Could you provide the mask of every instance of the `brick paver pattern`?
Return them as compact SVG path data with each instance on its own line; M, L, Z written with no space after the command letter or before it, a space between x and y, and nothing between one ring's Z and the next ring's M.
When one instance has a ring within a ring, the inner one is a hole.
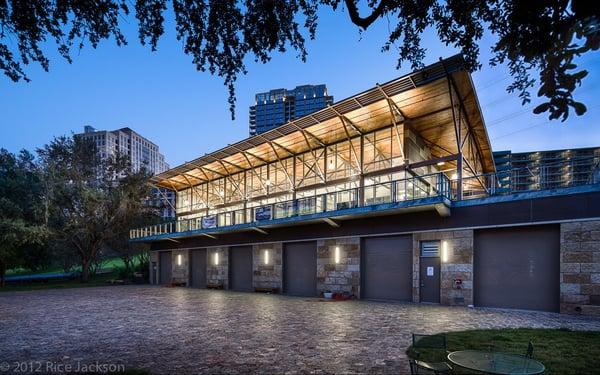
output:
M0 293L0 362L49 362L73 365L95 363L125 364L127 368L147 369L154 373L308 373L407 373L408 367L405 350L409 346L412 332L430 334L445 331L506 327L563 327L579 330L600 330L600 319L547 313L362 301L326 302L316 299L251 293L143 286L112 287Z

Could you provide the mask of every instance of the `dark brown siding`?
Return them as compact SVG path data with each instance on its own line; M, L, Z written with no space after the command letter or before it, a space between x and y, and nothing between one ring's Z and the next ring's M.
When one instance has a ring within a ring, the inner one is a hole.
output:
M317 293L316 274L317 266L317 244L315 240L311 242L306 242L288 243L284 245L284 258L283 262L284 272L284 293L291 295L302 296L315 296Z
M207 266L206 262L207 258L207 254L206 249L195 249L190 251L190 286L198 288L206 288L206 270Z
M559 312L560 252L560 229L558 225L524 227L478 230L474 234L474 301L477 306L526 309Z
M252 280L253 282L252 246L235 246L229 248L230 263L229 263L230 289L237 291L253 291Z
M160 272L159 283L164 285L165 284L170 284L172 276L172 270L171 251L166 251L164 252L160 252L159 259L159 266Z
M248 231L244 232L219 234L216 240L201 236L184 238L178 238L179 244L175 245L169 241L152 242L152 250L179 248L191 248L211 246L258 243L267 241L272 242L324 238L343 236L364 236L389 233L395 233L471 227L522 224L530 224L537 221L569 220L596 217L600 217L600 193L586 193L500 203L493 203L474 206L451 208L451 217L441 217L434 211L413 212L383 216L360 218L340 221L341 226L337 229L323 222L276 228L266 228L268 235Z
M391 237L382 237L368 238L363 240L362 252L362 266L361 275L363 282L362 297L366 299L378 299L412 301L412 236L393 236Z

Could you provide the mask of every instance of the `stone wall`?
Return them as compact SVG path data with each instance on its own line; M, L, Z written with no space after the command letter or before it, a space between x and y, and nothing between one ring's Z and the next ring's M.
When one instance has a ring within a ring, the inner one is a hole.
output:
M277 289L280 293L282 290L282 281L283 277L282 272L282 243L272 243L268 244L253 245L253 284L254 288L262 288ZM268 252L268 263L265 263L265 252Z
M182 283L188 286L189 280L189 275L188 250L174 250L171 252L172 274L172 283Z
M360 238L355 237L353 238L319 240L317 243L317 291L321 293L326 291L330 291L336 293L343 293L345 292L360 298ZM339 263L335 263L335 248L338 247L340 255Z
M228 247L216 247L212 248L208 248L207 251L208 256L207 261L207 285L222 285L224 289L228 289L229 269L228 265L229 261L229 254ZM218 254L218 264L215 264L215 255Z
M457 231L429 232L413 234L413 302L420 302L419 288L420 284L420 241L440 240L441 244L440 253L441 260L440 291L440 303L444 305L462 305L467 306L473 304L473 230L459 230ZM454 287L454 279L462 279L462 285L460 290ZM443 251L447 252L444 257Z
M560 302L560 312L565 313L577 313L600 316L600 221L589 221L585 222L561 223L560 250L561 256L560 289L561 293Z

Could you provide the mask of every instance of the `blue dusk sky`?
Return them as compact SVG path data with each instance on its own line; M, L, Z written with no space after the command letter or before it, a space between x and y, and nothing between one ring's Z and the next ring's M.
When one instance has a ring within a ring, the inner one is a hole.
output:
M127 126L158 144L170 165L174 166L248 137L248 108L254 101L254 94L274 88L292 88L297 85L324 83L337 101L410 72L408 63L397 70L395 50L383 53L381 48L389 31L387 22L380 21L362 34L349 22L347 13L323 7L320 12L320 21L316 41L307 41L308 61L302 64L294 51L275 54L271 62L264 65L247 58L248 74L238 78L236 119L231 121L227 98L227 91L220 78L196 71L189 57L182 52L182 43L176 40L172 21L168 20L167 31L160 41L157 53L138 43L135 23L132 17L122 24L130 45L119 48L111 41L105 41L95 50L88 46L80 52L75 52L73 65L58 57L53 45L46 49L51 59L50 73L46 73L36 64L26 68L32 81L14 83L4 76L0 80L0 100L2 111L0 122L0 146L14 152L24 148L32 150L50 141L52 137L82 131L84 125L110 130ZM482 70L472 73L494 151L509 149L519 151L600 146L600 55L595 53L583 57L577 62L590 73L576 93L576 99L587 104L588 112L582 117L572 116L564 123L559 121L547 122L547 115L532 115L533 105L523 107L515 94L509 94L504 90L511 80L506 67L492 67L488 65L491 38L487 36L481 43ZM423 45L428 47L426 65L458 52L455 48L443 46L432 31L424 36Z

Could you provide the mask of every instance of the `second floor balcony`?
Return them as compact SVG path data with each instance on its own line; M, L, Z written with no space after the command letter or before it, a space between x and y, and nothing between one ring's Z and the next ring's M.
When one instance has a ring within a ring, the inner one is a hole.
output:
M391 212L409 208L422 210L435 209L442 215L447 215L452 195L451 180L443 173L436 173L366 186L278 202L268 204L195 217L157 224L130 230L131 240L170 237L174 235L184 236L192 234L206 234L255 228L259 230L264 227L284 225L294 222L311 221L325 221L334 226L338 217L369 215L374 213Z

